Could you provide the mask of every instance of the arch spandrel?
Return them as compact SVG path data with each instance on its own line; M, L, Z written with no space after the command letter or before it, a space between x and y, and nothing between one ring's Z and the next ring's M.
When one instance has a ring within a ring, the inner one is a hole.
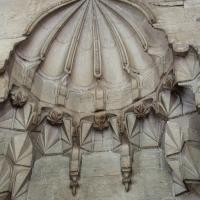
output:
M198 91L200 67L197 52L191 47L184 48L181 44L169 46L166 34L152 26L156 19L150 8L140 1L136 0L72 0L62 2L44 12L28 27L25 40L19 43L15 48L6 67L5 76L5 85L10 89L2 91L3 101L0 116L0 134L5 130L11 132L10 141L5 153L5 166L9 161L14 184L13 188L7 187L5 195L10 195L11 199L24 198L30 200L34 191L39 190L34 199L41 198L43 190L36 186L41 177L37 177L34 183L33 175L38 176L37 170L42 170L40 163L47 167L51 159L46 158L58 159L63 164L67 164L64 183L60 187L65 187L70 199L88 195L89 198L106 195L121 200L121 195L126 199L144 197L140 196L141 180L145 179L151 199L160 199L189 191L192 184L200 180L199 174L198 159L192 159L200 151L197 144L200 140L197 134L199 127L192 127L198 117L197 110L200 101ZM173 183L174 195L170 189L171 177L166 168L160 166L161 155L165 156L166 165L170 167ZM87 193L87 185L93 191L96 186L100 188L98 193L92 196ZM116 185L115 194L111 195L111 187L105 187L105 183L109 184L113 181ZM154 193L154 187L159 188L164 192L158 194ZM186 120L187 122L179 125L179 120ZM52 165L49 171L54 170L57 165ZM50 184L51 177L44 180ZM139 168L144 169L134 175ZM164 179L164 184L160 184L160 179ZM183 124L189 126L183 130ZM144 174L145 170L149 171L148 175ZM155 178L152 182L149 175ZM11 182L7 176L6 182ZM31 175L31 168L35 169ZM121 188L123 184L126 192ZM140 161L141 156L145 161ZM136 183L133 179L140 180ZM188 168L192 173L188 174ZM9 93L8 98L4 96Z

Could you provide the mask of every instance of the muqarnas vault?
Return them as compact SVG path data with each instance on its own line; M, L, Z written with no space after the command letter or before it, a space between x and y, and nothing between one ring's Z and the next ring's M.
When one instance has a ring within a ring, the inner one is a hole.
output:
M66 160L66 167L65 188L67 195L62 199L80 199L85 200L83 187L90 185L104 185L102 190L97 187L99 199L132 199L136 191L134 188L137 184L136 178L137 153L145 151L148 155L161 153L165 169L171 178L170 190L174 198L186 192L199 193L200 169L200 117L198 113L200 102L200 75L199 55L193 47L179 43L169 44L164 31L155 28L156 19L150 8L140 1L116 0L73 0L62 2L44 12L28 27L25 40L16 45L8 61L2 70L0 79L1 87L0 95L1 99L0 110L0 200L44 200L46 194L44 189L39 190L45 183L39 185L37 194L37 186L33 185L32 181L37 172L33 169L42 158L47 157L54 163L59 155ZM162 174L156 180L151 173L149 182L153 184L160 179L158 186L161 191L157 199L165 199L165 185L162 189ZM103 193L106 187L110 192L110 196L105 198ZM151 187L152 193L157 193L156 187ZM110 180L104 181L99 180L103 178ZM36 196L30 194L34 191ZM154 161L149 160L149 165Z

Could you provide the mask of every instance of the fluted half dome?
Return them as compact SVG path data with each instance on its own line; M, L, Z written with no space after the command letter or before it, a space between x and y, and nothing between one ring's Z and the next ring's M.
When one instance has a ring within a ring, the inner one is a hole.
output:
M165 34L152 26L153 16L149 9L140 3L133 3L127 0L79 0L75 1L68 1L48 11L28 28L27 39L22 42L16 47L11 76L14 84L27 86L35 96L42 102L49 104L60 104L71 110L79 112L93 112L97 110L111 110L120 109L130 104L137 99L140 99L155 91L159 84L160 78L168 69L172 61L171 54Z

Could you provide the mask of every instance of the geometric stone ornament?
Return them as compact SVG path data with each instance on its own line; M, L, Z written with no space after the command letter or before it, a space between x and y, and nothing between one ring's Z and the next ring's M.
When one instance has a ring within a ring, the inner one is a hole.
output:
M1 118L1 126L2 130L0 131L5 131L10 132L10 139L6 142L8 142L7 146L7 150L5 150L5 156L4 161L2 160L2 184L1 184L4 188L2 192L7 192L10 199L16 199L19 197L26 195L28 187L28 181L30 177L31 168L33 164L33 147L32 142L29 135L30 127L34 121L36 113L35 104L32 102L28 102L28 96L26 96L26 92L20 89L16 88L16 89L12 90L11 99L11 103L9 102L4 103L4 109L2 109Z
M12 171L12 168L9 162L5 157L6 156L1 156L0 159L0 194L2 194L2 196L1 198L3 199L3 196L5 196L4 198L7 197L10 190L10 179ZM3 194L1 193L4 193L4 195Z
M33 158L32 151L32 143L30 139L30 138L27 133L21 133L23 134L19 134L11 138L11 142L8 148L7 154L7 158L13 163L17 165L28 166L29 168L32 164L32 156Z
M132 145L138 148L146 148L159 147L161 143L162 133L165 123L164 121L156 116L152 113L147 117L141 120L137 120L135 115L130 113L128 114L127 115L128 137Z
M182 115L182 107L180 97L176 94L172 93L172 92L168 90L160 93L159 110L160 114L161 112L163 116L166 116L166 118L176 117L177 116Z
M178 43L170 40L170 44L164 31L156 28L158 22L150 7L145 2L137 0L73 0L61 2L43 12L29 25L24 36L24 40L17 44L4 68L0 73L0 144L4 145L0 159L0 200L8 199L17 200L34 200L33 194L40 200L47 198L56 199L61 189L54 193L54 188L65 188L65 195L58 200L69 199L133 199L137 193L139 199L143 200L141 188L137 184L142 182L142 189L148 184L148 197L154 199L155 194L160 196L154 200L169 198L161 194L173 192L174 197L193 190L198 187L200 179L200 131L198 110L200 103L200 68L198 52L187 44ZM184 1L160 1L156 3L149 1L151 5L168 6L182 6ZM169 182L174 186L170 191L161 192ZM82 191L86 188L95 188L96 192L87 190L89 198ZM66 167L60 166L67 171L59 171L59 161ZM114 195L112 189L115 185L118 191ZM104 195L104 190L109 192L110 196ZM39 186L35 183L41 178ZM126 190L121 193L121 187ZM164 176L165 181L160 180ZM50 191L47 197L48 187ZM56 170L55 174L50 173Z
M38 136L37 140L37 144L39 148L40 149L42 154L47 155L55 153L60 153L62 152L61 135L61 130L57 129L59 128L51 127L53 126L46 124L43 129L39 135Z
M29 167L18 166L14 166L13 171L12 178L13 182L12 187L12 192L11 197L12 199L16 199L22 195L27 192L28 186L28 180L30 176L30 174L31 168Z
M191 48L186 57L182 58L178 58L176 62L174 64L176 81L178 84L179 85L185 87L190 88L194 94L195 98L195 102L198 109L199 103L199 76L200 72L199 65L199 58L197 54L194 49Z
M59 110L51 109L47 115L41 120L40 125L39 123L37 127L35 127L32 133L33 140L34 146L35 144L37 148L41 155L49 155L65 153L70 153L68 152L72 150L72 142L73 144L72 137L72 119L68 116L61 114Z
M164 139L165 147L165 154L167 162L172 170L174 191L175 195L179 195L189 190L188 184L193 182L197 183L200 179L200 173L199 175L200 166L198 156L200 149L199 142L200 144L200 138L198 133L199 131L199 126L193 127L188 127L187 123L186 125L179 124L178 120L174 120L167 122L165 133L165 141ZM196 114L192 115L194 116L183 119L189 121L189 125L199 120L199 116Z
M33 148L32 143L28 134L27 133L19 132L15 131L15 135L11 136L10 142L5 156L1 156L1 171L0 182L1 187L0 192L3 199L4 197L3 192L4 193L6 197L5 198L11 197L11 199L16 199L22 195L25 195L27 191L28 187L28 181L30 177L31 168L33 163Z
M29 130L30 128L34 123L37 111L37 108L34 102L29 101L22 107L13 107L10 102L7 102L3 103L2 111L0 115L0 124L1 128L10 129L20 130L22 131Z
M178 57L175 61L174 63L175 71L176 82L185 82L189 80L194 80L200 72L198 57L194 49L191 49L185 57Z
M31 165L32 167L33 159L33 147L30 138L27 133L23 133L12 137L11 140L6 156L7 158L10 162L12 166L12 173L10 179L11 181L12 179L11 188L11 198L14 199L22 195L27 192L28 186L28 181L30 177Z

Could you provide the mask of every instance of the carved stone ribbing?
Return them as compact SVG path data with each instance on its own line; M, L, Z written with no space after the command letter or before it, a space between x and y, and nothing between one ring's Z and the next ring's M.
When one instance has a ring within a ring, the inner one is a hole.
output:
M5 155L0 161L1 171L6 176L0 175L0 183L5 183L4 187L0 187L0 199L3 192L10 193L13 199L26 194L31 170L35 160L39 161L42 156L52 156L63 155L67 157L69 166L67 177L68 189L72 190L72 196L76 195L80 186L80 195L82 191L80 178L87 179L80 173L85 172L81 163L89 157L99 152L106 155L109 151L116 155L119 172L111 172L107 169L101 168L94 169L94 177L103 177L98 170L108 170L106 177L122 177L122 183L125 187L126 192L132 192L131 187L133 176L133 156L136 151L161 148L164 152L166 161L171 169L175 196L188 190L188 179L192 182L199 181L199 149L198 122L189 117L196 111L196 107L200 107L200 73L199 56L195 49L184 43L172 41L172 46L169 45L165 33L152 27L157 20L150 9L142 1L114 0L87 0L64 2L45 12L28 28L27 39L17 45L9 63L9 70L5 69L5 73L2 79L3 88L1 97L2 102L6 99L8 88L12 88L10 94L10 103L8 100L2 103L0 113L0 128L14 134L11 140ZM177 124L183 116L188 127L184 131ZM166 4L161 2L157 5L166 6L175 4L171 1ZM8 185L10 180L14 186L11 190ZM171 122L175 120L176 126ZM19 183L18 174L21 178ZM6 163L8 159L11 164ZM122 195L126 198L126 194Z

